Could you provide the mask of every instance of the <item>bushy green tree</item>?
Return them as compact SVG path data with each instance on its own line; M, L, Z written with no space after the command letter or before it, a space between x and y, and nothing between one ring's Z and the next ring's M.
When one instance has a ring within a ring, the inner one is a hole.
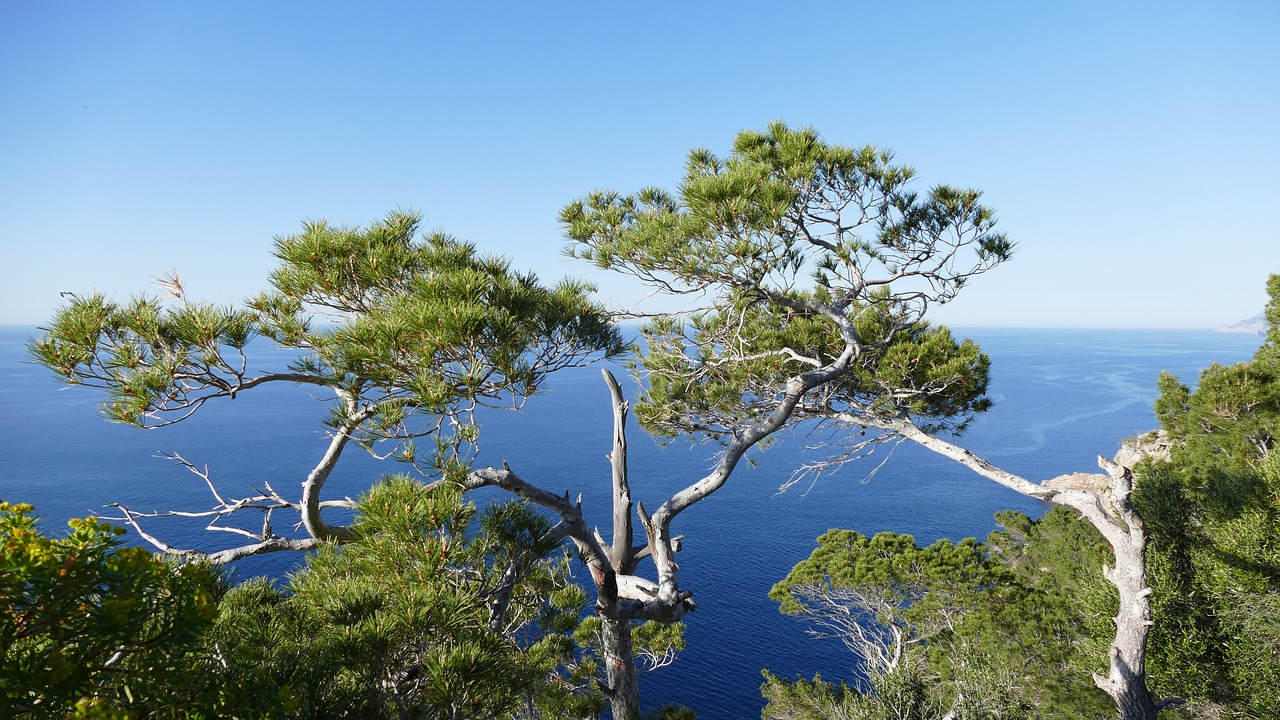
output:
M585 523L581 506L519 477L508 467L473 472L470 484L501 486L558 513L596 583L609 696L615 720L640 718L631 627L636 620L675 624L696 607L691 592L680 587L673 522L681 512L720 489L747 451L793 420L814 419L853 408L910 414L930 427L960 429L974 413L986 408L986 359L975 346L923 321L928 306L953 299L966 282L1010 257L1013 245L994 229L994 214L978 202L979 192L940 186L921 196L906 187L915 171L892 163L890 153L872 148L847 148L824 143L813 130L793 130L778 122L763 132L741 132L729 158L698 149L688 155L685 178L676 194L650 187L628 196L604 190L569 204L560 215L570 240L568 254L640 279L662 292L700 298L709 304L691 315L655 317L644 329L647 351L639 365L648 386L636 409L642 425L662 436L689 434L724 442L725 448L710 475L694 479L651 512L631 501L622 428L629 408L614 383L613 540L607 540ZM641 560L652 559L656 581L637 574ZM633 514L638 515L646 537L642 544L633 541ZM815 270L814 288L797 280Z
M520 408L554 370L620 354L626 349L608 314L591 298L592 286L571 280L546 288L534 276L513 271L504 259L482 256L474 247L440 232L419 238L420 215L395 211L367 228L337 228L323 221L306 223L302 233L276 239L275 254L281 263L271 276L271 290L229 309L192 302L176 275L163 282L171 300L140 296L122 304L99 295L75 296L30 345L30 355L70 384L102 388L108 395L102 409L112 420L152 428L182 421L205 406L269 384L294 383L333 397L326 421L330 443L316 463L295 473L302 483L301 498L284 497L270 480L251 498L220 494L205 471L178 455L171 457L206 480L218 505L204 515L216 522L243 511L266 511L261 527L240 525L251 543L206 555L216 563L265 552L318 549L323 542L354 540L357 530L326 520L326 510L354 508L350 501L322 499L323 486L345 449L354 444L376 455L412 463L436 483L502 487L562 513L574 514L569 497L533 491L509 471L467 474L479 431L473 413L480 407ZM587 659L633 680L638 672L668 663L680 645L680 625L646 625L653 613L609 613L601 615L598 632L581 631ZM629 519L610 550L625 574L645 556L645 547L633 547ZM595 572L601 566L579 512L557 530L571 536ZM288 538L274 531L273 512L297 512L306 536ZM278 352L259 360L258 351L270 343L296 352L284 366L269 369ZM500 579L520 576L525 558L512 554ZM168 553L201 556L144 533L143 537ZM145 516L124 508L124 520L141 532ZM625 697L638 714L638 694L611 692L610 697ZM500 592L494 599L495 609L512 600Z
M766 672L761 691L768 703L762 712L762 720L1037 720L1042 716L1020 696L1020 678L1006 671L1002 672L968 658L961 658L956 666L957 674L948 687L955 694L948 700L939 690L935 679L926 670L922 651L913 648L904 655L902 666L893 673L872 675L860 691L842 683L838 685L823 681L819 675L811 680L800 678L790 682Z
M122 546L120 536L125 531L93 518L70 520L71 531L64 537L54 539L41 533L30 505L0 502L0 717L62 718L78 711L98 716L158 714L175 714L183 699L172 697L170 684L192 670L191 660L203 633L215 620L221 580L206 565L172 565L139 548Z
M888 675L898 670L911 647L941 646L960 629L956 626L981 604L999 602L1001 590L1009 589L1010 580L1001 567L988 561L984 546L970 538L958 544L943 540L921 549L910 535L880 533L871 538L849 530L831 530L818 538L818 545L809 558L796 565L769 593L784 613L804 615L819 628L814 633L840 639L854 652L870 675Z
M833 530L818 538L818 547L770 591L784 613L803 615L813 624L815 635L839 638L854 652L863 681L852 688L836 687L817 678L788 687L786 681L766 675L765 694L771 706L765 717L822 717L818 709L830 706L851 717L898 717L905 706L920 717L1024 717L1071 718L1105 714L1109 700L1086 680L1093 666L1087 642L1094 617L1109 614L1096 567L1107 556L1105 542L1077 514L1059 507L1037 521L1012 511L998 516L1005 529L992 534L987 544L968 539L956 544L943 539L923 549L909 536L883 532L871 538L852 531Z
M1112 619L1118 610L1115 594L1097 570L1112 559L1107 543L1092 525L1071 509L1056 506L1036 520L1016 511L1004 511L995 516L1001 528L989 535L987 545L990 558L1011 572L1021 589L974 641L998 666L1019 672L1027 696L1046 718L1106 717L1108 700L1088 678L1103 669L1115 627Z
M598 715L603 702L594 686L595 665L582 659L573 638L587 601L586 592L568 581L563 564L555 559L558 542L547 521L519 503L496 504L480 510L447 485L432 488L403 477L386 479L361 499L351 541L341 545L326 542L282 588L260 579L235 587L224 599L216 626L206 639L207 651L221 669L226 715L309 718L586 718Z
M242 528L253 542L207 556L217 563L267 551L313 549L319 540L347 538L350 529L325 519L325 510L351 507L348 501L322 499L323 486L345 449L352 443L380 456L414 463L427 473L461 478L478 434L472 413L479 406L518 408L555 370L623 352L623 344L607 313L591 299L592 286L569 279L547 288L533 275L512 270L506 259L481 255L474 246L439 231L420 236L421 215L396 211L365 228L336 227L324 221L306 222L302 232L277 239L273 250L280 263L270 276L270 289L234 308L192 301L176 274L162 281L169 298L140 295L122 303L98 294L73 295L29 346L30 355L69 384L101 388L107 395L101 409L109 419L141 427L158 427L182 421L211 402L229 400L260 387L287 384L332 400L325 423L330 441L315 464L278 479L302 484L301 497L283 497L271 482L253 498L229 498L214 492L218 507L204 515L215 521L245 510L296 512L307 534L301 538L283 537L260 520ZM136 527L140 514L125 511L125 519ZM181 550L146 535L166 552ZM269 353L273 345L293 353ZM173 456L194 472L196 465Z
M1280 275L1269 280L1271 328L1267 340L1249 363L1206 368L1194 390L1168 375L1162 376L1156 410L1167 437L1147 436L1136 442L1169 447L1168 459L1154 457L1140 464L1133 497L1137 521L1148 534L1149 578L1153 597L1149 660L1150 683L1158 694L1188 697L1190 704L1170 711L1192 717L1270 718L1280 703L1280 552L1280 462L1273 450L1280 426L1280 331ZM883 557L894 542L863 539L830 546L834 533L787 580L816 588L826 602L839 596L845 608L861 608L863 625L897 624L905 638L913 632L927 649L920 653L930 674L901 679L900 686L923 680L928 698L948 691L951 663L976 655L998 673L1025 668L1015 683L1043 717L1102 716L1097 694L1073 679L1096 667L1114 629L1115 600L1092 569L1109 559L1097 531L1061 507L1034 521L1016 512L997 516L1003 528L989 537L985 561L1001 566L1004 580L990 585L978 611L947 614L963 649L944 633L930 636L931 620L912 625L903 615L928 611L929 602L900 613L876 611L866 597L887 598L902 583L889 560L862 557L875 544ZM874 695L889 688L874 671L862 692L815 681L790 683L770 677L764 689L779 717L821 717L819 708L834 708L831 716L875 717L887 707ZM918 578L924 568L939 567L930 551L902 543L903 558L919 552L932 559L907 565ZM837 592L864 575L878 591L854 596ZM1006 595L986 595L1011 579L1022 590ZM796 600L784 580L784 608ZM955 585L942 583L945 598Z
M1214 365L1204 370L1194 391L1169 374L1161 377L1157 413L1171 443L1170 461L1147 466L1134 497L1152 532L1151 565L1159 621L1152 638L1153 680L1160 686L1189 695L1196 704L1256 718L1270 717L1280 703L1280 527L1280 462L1275 451L1280 432L1280 274L1268 279L1267 337L1251 361L1228 366Z
M761 131L739 132L727 157L700 149L689 153L684 177L675 192L649 187L628 195L602 190L570 204L562 212L572 255L643 281L659 292L688 298L695 307L683 315L655 317L644 329L647 348L637 365L647 384L636 414L650 432L723 443L716 465L643 517L658 580L648 602L667 606L666 622L693 608L674 563L671 524L680 513L722 488L748 451L784 428L801 426L831 452L813 458L800 472L823 472L864 456L881 445L911 440L1021 494L1074 508L1087 517L1112 547L1114 561L1102 569L1120 603L1106 673L1093 676L1128 720L1152 720L1161 706L1146 688L1144 663L1150 615L1143 524L1131 505L1132 477L1126 469L1103 460L1108 488L1034 482L996 467L942 436L962 432L975 415L987 408L988 359L976 345L928 322L929 310L956 298L971 281L1013 257L1014 246L976 190L939 185L919 193L909 187L916 171L893 162L891 153L871 147L851 148L826 143L813 129L795 129L778 122ZM605 561L588 558L608 581Z

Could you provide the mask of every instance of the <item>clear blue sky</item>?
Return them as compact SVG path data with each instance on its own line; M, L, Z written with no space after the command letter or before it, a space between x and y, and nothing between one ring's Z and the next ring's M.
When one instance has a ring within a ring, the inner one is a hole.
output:
M639 293L562 256L556 214L565 203L594 189L673 185L691 147L726 150L735 132L777 119L816 127L832 143L886 145L921 172L921 190L934 181L981 188L1020 248L1015 260L984 277L937 318L961 326L1216 327L1260 311L1266 276L1280 266L1280 2L980 2L648 3L0 2L0 324L35 324L49 317L60 291L98 289L119 297L154 288L151 278L175 266L195 297L229 304L258 291L271 267L270 241L311 217L362 225L396 207L419 208L438 226L552 279L567 274L592 276L612 302L631 304Z

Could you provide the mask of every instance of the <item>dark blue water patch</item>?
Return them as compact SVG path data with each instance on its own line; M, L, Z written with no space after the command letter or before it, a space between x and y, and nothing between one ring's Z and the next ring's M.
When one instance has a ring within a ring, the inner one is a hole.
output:
M856 678L855 661L839 642L811 640L799 621L780 615L767 590L813 550L817 536L831 528L911 533L923 544L942 538L985 537L994 527L993 514L1009 507L1037 516L1045 508L914 445L901 445L868 480L885 452L779 494L795 468L820 455L804 432L782 438L767 451L750 453L757 466L740 468L721 491L677 517L672 530L687 536L679 559L683 587L693 591L700 608L688 617L688 648L674 664L640 680L646 706L672 701L695 706L704 720L733 720L760 716L760 670L840 680ZM210 406L178 426L148 432L108 423L97 414L98 394L81 388L61 389L42 368L23 362L23 340L33 329L0 328L0 431L8 441L0 453L0 500L33 502L50 530L116 501L149 510L206 508L213 504L202 480L154 454L175 451L208 470L226 494L243 494L268 481L285 495L294 494L324 450L325 398L294 384L267 387ZM1036 481L1074 471L1096 471L1096 455L1112 456L1123 438L1155 427L1152 404L1160 371L1170 371L1192 385L1204 365L1246 361L1260 343L1256 337L1193 331L990 330L957 330L979 342L992 358L991 394L997 402L959 442L998 465ZM564 372L521 413L488 413L483 419L481 463L506 463L528 480L555 492L581 493L587 519L608 534L612 419L609 398L597 366ZM707 472L717 448L674 442L666 447L632 427L630 464L634 495L651 508ZM406 468L348 451L326 488L325 498L356 496L380 476ZM173 544L206 549L231 545L230 538L202 531L202 522L156 521L150 527ZM238 573L281 576L299 563L297 555L275 555L240 563ZM278 367L289 355L275 349L258 362ZM492 491L479 496L482 503L501 497Z

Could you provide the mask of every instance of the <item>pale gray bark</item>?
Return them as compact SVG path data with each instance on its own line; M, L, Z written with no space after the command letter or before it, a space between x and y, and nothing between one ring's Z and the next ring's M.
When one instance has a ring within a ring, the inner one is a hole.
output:
M602 373L610 392L614 410L613 448L609 457L612 471L613 501L613 541L609 550L609 561L619 573L626 575L634 572L633 525L632 519L633 507L630 491L627 460L626 422L629 406L615 377L607 371Z
M630 491L626 470L624 429L627 407L615 380L604 370L614 400L615 430L613 465L614 542L607 547L600 535L588 529L579 504L531 486L508 469L488 468L471 474L475 485L496 485L557 512L592 573L601 600L596 611L606 620L650 619L674 623L695 607L690 592L681 588L670 525L678 514L722 487L747 449L788 423L805 393L844 373L855 353L852 342L837 362L790 379L780 402L770 415L733 437L709 474L677 492L650 515L640 503L635 507L647 536L643 554L630 544ZM1116 566L1104 568L1103 573L1121 598L1107 676L1095 676L1095 683L1113 699L1123 720L1154 720L1160 709L1179 701L1172 699L1157 704L1145 685L1145 653L1151 625L1150 588L1146 583L1145 558L1146 539L1141 520L1130 502L1133 487L1131 471L1099 457L1110 478L1109 492L1037 483L999 468L966 449L924 432L906 417L859 416L836 412L827 417L857 426L877 428L908 439L965 466L985 477L1020 494L1077 509L1112 544ZM633 706L629 696L633 679L618 666L610 666L609 691L616 719L630 720ZM635 564L645 554L653 559L656 582L633 575ZM620 646L605 651L620 657L624 652ZM621 631L616 631L609 642L620 643ZM807 415L817 415L811 407L805 409Z
M354 430L377 413L376 407L371 405L360 409L357 399L344 391L339 390L338 394L347 409L346 423L333 433L325 453L303 483L302 500L302 522L311 538L324 541L343 541L351 538L350 528L328 524L322 517L320 495L325 483L338 461Z
M146 541L163 553L188 558L199 558L215 564L223 564L244 558L273 552L312 550L322 541L346 541L352 537L351 528L326 522L321 511L327 508L353 508L355 504L351 499L322 501L320 497L325 484L352 437L353 430L378 413L375 405L361 407L353 396L337 391L347 409L346 423L332 433L324 454L302 482L301 498L296 502L286 499L267 484L266 491L246 498L225 498L218 490L207 472L177 454L161 455L178 463L203 480L217 503L212 509L204 511L175 511L144 513L135 512L119 504L113 505L123 512L123 517L104 519L126 521ZM250 539L250 543L221 551L209 552L177 548L144 531L139 522L139 518L172 517L209 517L207 529L240 535ZM298 512L308 538L286 538L275 535L271 525L271 511L285 509ZM219 525L219 521L244 510L255 510L265 513L262 531L256 532L233 526Z
M635 546L631 540L631 498L626 466L625 422L628 407L612 374L603 371L613 398L615 425L612 459L614 542L607 544L599 533L588 528L580 503L541 489L520 479L509 467L480 469L470 474L470 487L497 486L558 513L560 530L574 541L592 574L599 598L597 612L615 631L606 635L606 653L614 658L631 657L629 632L621 629L630 620L678 621L696 606L689 591L681 589L675 553L678 539L671 534L671 522L683 511L723 487L745 451L789 422L805 394L844 373L857 352L853 341L834 363L792 378L774 411L730 439L711 472L673 495L650 515L641 504L634 505L646 535L645 545ZM1145 651L1151 625L1150 590L1145 581L1145 536L1141 522L1130 501L1133 480L1129 470L1099 458L1111 478L1109 493L1037 483L999 468L966 449L924 432L906 417L860 416L847 413L832 413L826 417L853 425L876 428L916 442L1019 494L1075 508L1104 535L1113 548L1117 566L1103 569L1107 578L1121 598L1107 676L1094 678L1097 685L1112 697L1124 720L1153 720L1160 709L1178 700L1156 703L1145 682ZM639 706L634 662L610 665L607 691L617 720L630 720ZM634 575L636 564L645 557L652 557L656 581ZM821 415L812 408L803 409L811 417Z
M641 712L637 670L633 653L632 632L629 619L602 618L602 642L607 686L604 691L611 704L612 716L617 720L639 720Z
M602 620L601 645L606 674L602 688L610 703L614 720L636 720L640 719L639 674L632 639L631 621L655 620L666 623L676 622L696 607L690 592L680 589L675 555L681 538L671 536L668 526L655 523L640 504L632 504L627 462L626 425L628 406L617 381L608 370L601 371L611 394L614 423L612 450L609 456L612 486L612 542L606 542L600 533L589 527L582 512L581 499L571 501L568 492L558 496L524 480L508 467L478 469L468 475L467 489L485 486L498 487L554 512L561 518L554 531L572 540L590 572L597 592L596 612ZM638 565L645 558L653 559L657 581L634 574ZM638 514L647 534L644 545L634 544L633 511ZM650 663L650 669L670 662L668 657Z
M1099 456L1099 466L1106 471L1109 481L1107 490L1100 492L1095 484L1062 479L1045 483L1036 483L998 468L969 451L924 432L905 417L884 421L846 416L842 420L852 421L898 434L967 467L981 475L1021 494L1075 509L1101 533L1113 550L1116 565L1102 567L1103 576L1116 588L1120 608L1114 619L1116 630L1109 654L1109 671L1106 676L1094 675L1095 684L1112 698L1123 720L1154 720L1162 708L1183 702L1176 697L1157 703L1147 688L1145 670L1146 650L1152 624L1150 597L1153 591L1146 583L1146 539L1144 523L1132 505L1133 479L1131 470Z
M313 538L302 538L298 539L275 536L264 530L258 542L212 553L175 547L144 531L138 522L140 515L131 511L118 503L113 505L123 513L122 517L117 519L129 524L139 536L165 554L188 559L200 559L215 564L224 564L240 559L278 551L308 551L316 548L320 542ZM185 513L163 513L147 515L153 517L159 515L181 515Z
M746 451L791 421L830 420L849 422L854 433L865 428L886 429L885 438L909 437L1022 494L1050 501L1059 493L1003 471L960 448L940 442L893 413L935 393L949 394L946 377L912 388L912 380L860 377L842 384L865 353L889 347L903 334L919 330L930 306L951 301L968 282L1010 258L1013 244L995 230L995 214L978 203L979 193L940 186L922 198L904 188L914 171L890 165L890 154L864 147L856 164L808 131L793 131L779 123L762 133L739 136L744 142L732 157L747 160L740 166L702 154L689 162L690 177L739 177L758 189L755 175L737 174L740 168L762 169L795 192L782 216L761 227L752 211L771 206L772 198L751 191L713 201L699 194L692 200L683 187L678 198L647 191L631 197L599 192L568 207L562 214L574 243L569 252L638 279L662 292L674 295L707 294L710 320L689 333L663 321L653 326L662 341L649 347L663 362L646 365L669 382L684 382L694 391L726 365L744 363L742 375L729 374L738 397L728 408L715 403L697 404L660 420L664 430L723 443L723 449L710 473L676 493L649 514L637 505L654 561L658 602L679 612L679 569L671 552L671 524L680 513L722 488ZM821 318L835 334L800 347L777 347L761 327L788 327L792 318ZM710 205L728 219L684 234L653 239L644 221L700 215ZM961 427L980 406L966 404L954 414L943 409L929 430ZM836 463L816 466L818 471L873 450L880 439L854 440ZM799 370L783 381L772 364L762 363L757 377L751 364L765 357L784 359ZM860 337L856 327L865 319L875 326L873 341ZM815 273L815 292L806 292L801 273ZM683 255L671 237L686 240L693 257ZM789 160L773 152L784 146ZM874 374L874 366L856 370Z
M215 501L213 509L198 511L184 511L138 512L118 503L113 504L121 513L120 517L104 516L104 519L125 522L145 541L164 554L190 559L200 559L215 564L224 564L248 557L280 551L307 551L317 548L321 539L313 535L305 538L287 538L275 534L272 528L272 513L277 510L297 512L305 519L306 505L286 499L268 483L254 495L242 498L226 497L218 490L207 469L200 469L179 454L160 454L163 458L171 460L202 479ZM250 540L247 544L214 552L180 548L164 541L144 530L139 520L162 517L208 518L207 530L239 535ZM330 450L320 464L329 466L321 471L313 470L304 484L304 498L310 482L312 511L317 517L322 510L329 508L352 509L356 504L350 499L319 501L318 486L312 479L318 477L318 485L322 486L337 459L331 442ZM260 531L251 531L240 527L219 524L224 519L243 511L263 512L263 523ZM337 537L346 529L325 526Z
M807 585L792 589L792 595L802 601L806 609L804 615L814 626L806 631L811 637L840 640L850 651L863 660L872 677L888 675L898 670L908 646L927 641L916 633L908 633L909 626L900 616L900 608L895 602L876 592L864 592L856 588ZM867 622L867 611L876 618L877 622Z

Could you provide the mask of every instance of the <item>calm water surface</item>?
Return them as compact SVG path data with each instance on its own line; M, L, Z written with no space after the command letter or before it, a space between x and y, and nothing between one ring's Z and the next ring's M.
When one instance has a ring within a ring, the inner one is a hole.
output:
M721 491L679 516L672 530L687 537L679 559L684 587L693 591L700 608L686 619L688 647L675 664L641 679L645 706L671 701L695 706L703 720L759 718L761 670L839 680L853 677L853 659L838 642L810 640L799 621L780 615L767 590L811 551L816 537L831 527L911 533L923 544L939 538L983 537L994 528L993 513L1012 508L1037 516L1045 508L916 447L900 445L870 479L883 454L779 495L778 488L807 457L803 437L786 437L767 451L752 453L755 468L741 467ZM323 451L324 402L299 386L264 387L208 409L178 426L150 432L109 424L97 414L94 392L58 386L47 371L25 362L23 344L33 328L0 328L0 462L0 500L32 502L52 532L69 518L94 513L115 501L140 509L203 508L212 504L200 479L153 455L173 451L208 469L219 486L232 495L267 481L289 495ZM1200 331L1132 330L969 330L956 331L978 341L992 358L992 410L976 421L961 443L1005 469L1037 481L1074 471L1096 472L1095 456L1113 454L1123 438L1155 427L1152 405L1158 373L1166 369L1192 384L1202 367L1248 360L1261 341L1257 337ZM597 367L565 372L521 414L498 414L484 422L482 464L508 463L525 478L554 491L581 492L588 519L607 533L611 420L608 396ZM630 463L633 493L650 508L701 476L711 464L713 448L676 443L664 448L633 428ZM350 452L326 486L326 497L355 496L381 473L402 470ZM173 544L210 548L228 540L200 530L201 525L174 521L151 526ZM242 574L282 574L297 558L277 556L248 560L237 569ZM275 368L286 355L270 350L261 362Z

